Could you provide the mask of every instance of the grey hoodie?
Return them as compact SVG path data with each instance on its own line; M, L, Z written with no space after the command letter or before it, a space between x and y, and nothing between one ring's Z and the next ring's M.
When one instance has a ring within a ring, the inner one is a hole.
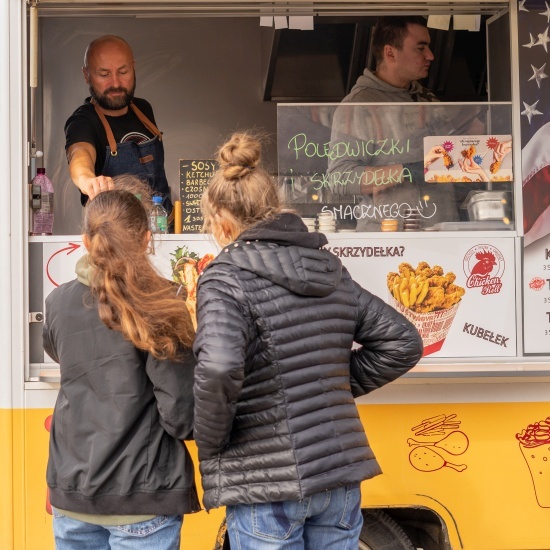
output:
M371 103L386 102L431 102L438 101L437 97L429 90L425 88L415 81L412 82L409 90L393 86L381 80L369 70L365 69L363 74L360 76L348 95L341 102L367 102Z

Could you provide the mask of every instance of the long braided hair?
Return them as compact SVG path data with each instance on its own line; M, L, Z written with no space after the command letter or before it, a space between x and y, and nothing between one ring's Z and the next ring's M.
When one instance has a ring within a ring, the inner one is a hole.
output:
M101 320L111 329L120 331L136 348L147 351L159 359L174 359L180 350L191 348L194 338L194 331L190 315L185 304L185 294L177 296L177 287L157 272L149 259L147 248L149 226L147 212L140 199L128 190L116 188L97 195L85 208L83 228L83 234L87 236L88 260L92 268L90 280L92 295L97 302Z

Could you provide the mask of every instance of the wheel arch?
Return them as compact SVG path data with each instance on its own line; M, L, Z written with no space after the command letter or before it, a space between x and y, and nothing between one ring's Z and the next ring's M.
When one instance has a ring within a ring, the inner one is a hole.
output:
M441 503L430 497L423 497L434 501L423 504L380 506L371 505L362 507L362 514L379 511L388 515L407 535L416 546L430 550L458 550L463 548L462 540L459 533L457 524L451 512Z

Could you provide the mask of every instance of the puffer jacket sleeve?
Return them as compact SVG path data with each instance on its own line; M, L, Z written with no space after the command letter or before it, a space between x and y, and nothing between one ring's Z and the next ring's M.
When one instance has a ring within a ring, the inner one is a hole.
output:
M228 443L236 411L237 401L243 386L246 349L250 331L243 293L236 279L228 274L218 273L213 278L205 277L201 280L198 292L197 313L198 325L194 348L197 363L194 386L195 404L195 439L198 449L199 460L204 460L217 456Z
M353 350L350 362L350 375L353 395L357 397L379 388L403 375L417 364L422 355L423 349L422 340L416 328L399 312L376 296L360 287L357 283L353 282L356 288L357 297L359 306L359 318L354 339L362 347Z
M195 359L190 349L184 354L180 360L158 360L149 354L146 361L146 372L153 385L154 392L160 417L160 422L165 431L173 437L180 440L191 439L193 432L193 412L194 408L193 387Z

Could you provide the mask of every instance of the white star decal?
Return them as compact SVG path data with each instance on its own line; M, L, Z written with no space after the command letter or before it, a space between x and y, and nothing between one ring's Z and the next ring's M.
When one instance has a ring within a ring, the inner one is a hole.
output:
M521 0L519 4L518 12L519 11L523 11L528 12L527 8L525 8L525 4L526 0Z
M539 100L537 100L534 104L530 106L525 102L523 102L524 106L525 106L525 110L521 112L521 115L526 115L530 124L533 117L534 116L544 114L536 109L536 105L538 104Z
M539 13L539 14L547 17L547 23L550 22L550 7L549 7L547 2L545 0L546 10L547 11L543 12Z
M544 48L546 52L548 52L547 45L549 41L550 43L550 37L548 36L549 28L548 26L545 31L541 35L539 32L538 36L538 39L535 45L542 45Z
M523 47L531 48L532 47L537 44L537 43L534 38L532 34L530 32L530 41L528 44L524 44Z
M539 69L536 69L532 64L531 66L532 68L534 73L531 78L528 79L528 81L535 80L540 90L540 84L543 79L549 77L544 72L545 67L546 63Z

